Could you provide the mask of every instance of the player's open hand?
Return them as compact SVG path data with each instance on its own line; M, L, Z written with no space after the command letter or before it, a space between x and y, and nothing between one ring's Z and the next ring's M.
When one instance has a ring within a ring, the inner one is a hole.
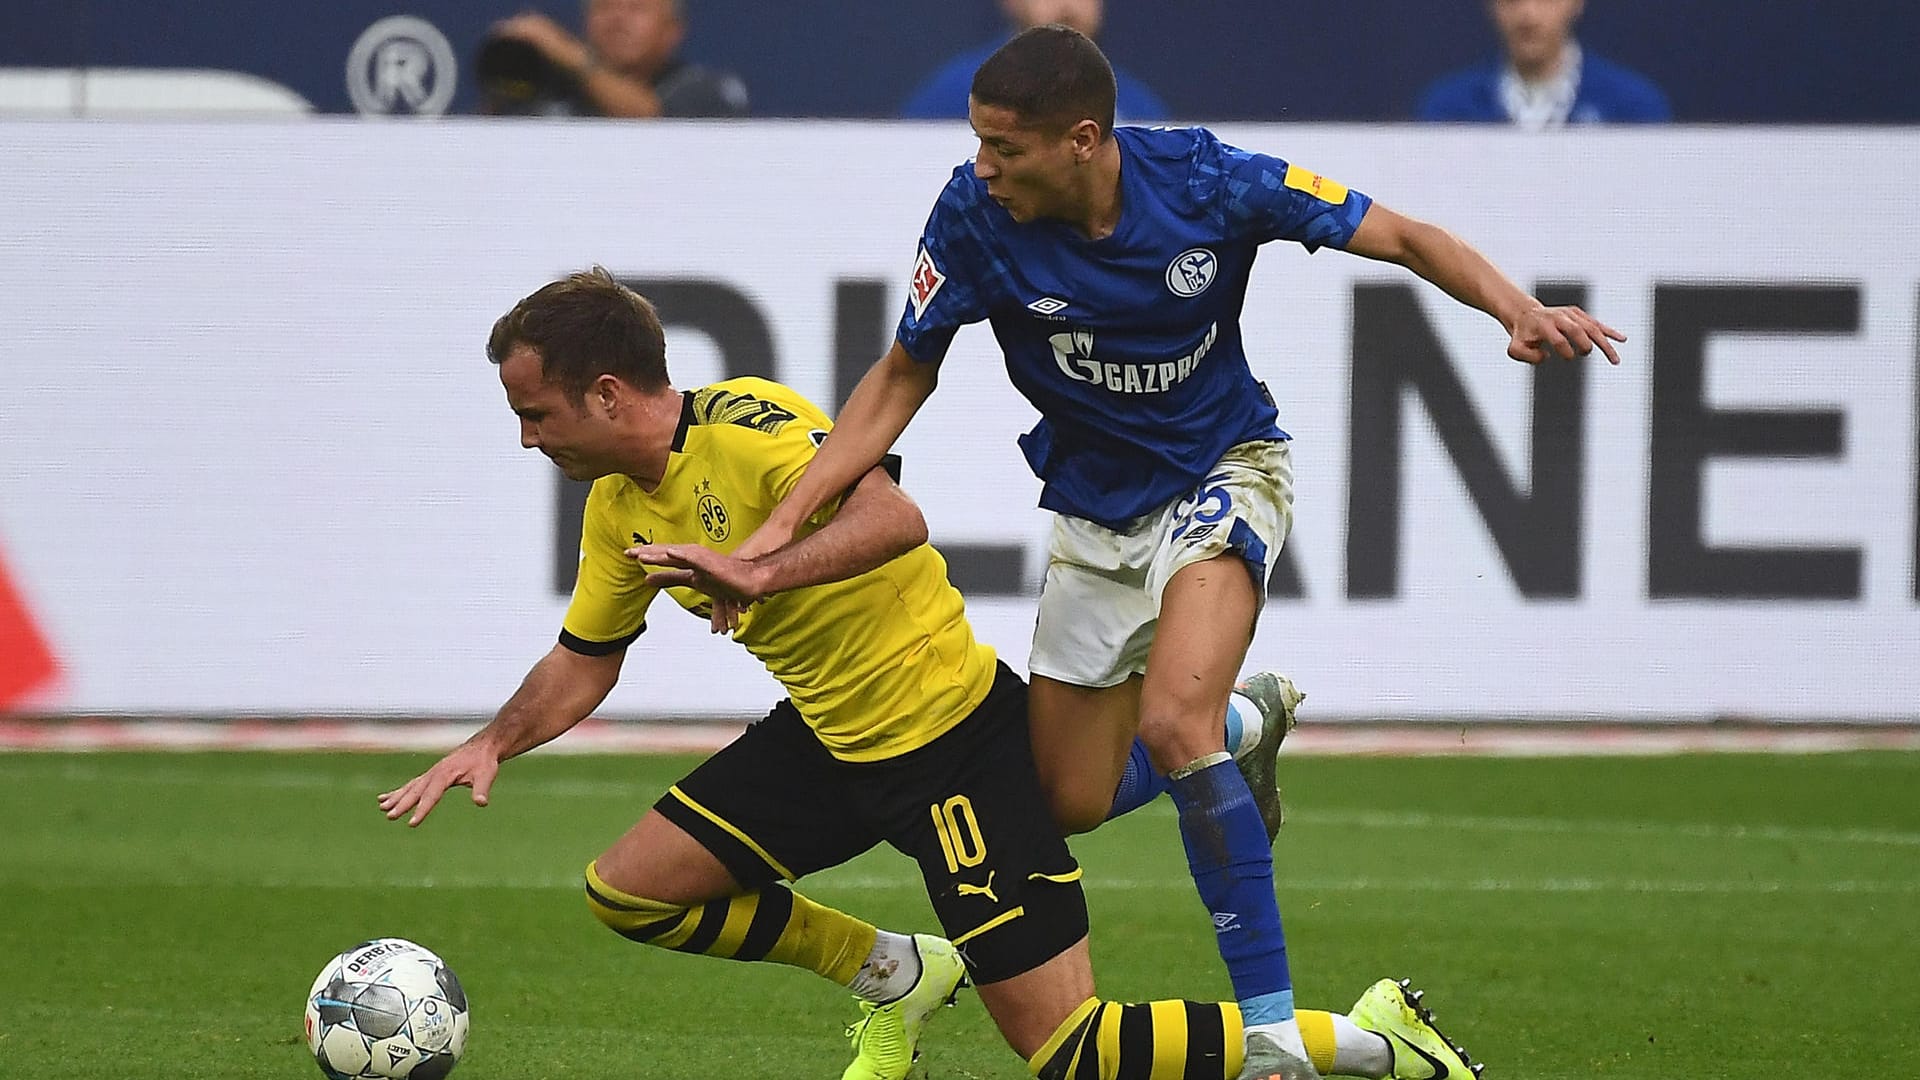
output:
M1516 319L1508 352L1510 358L1529 363L1539 363L1555 356L1565 359L1586 357L1597 347L1615 366L1621 361L1612 343L1627 341L1624 334L1600 322L1577 306L1544 307L1536 306Z
M738 630L741 612L767 595L765 570L734 554L725 554L694 544L637 545L626 550L626 554L640 563L666 568L650 571L645 581L653 587L689 586L704 593L712 599L711 633L726 634Z
M458 786L470 786L475 806L488 805L491 785L499 769L499 757L494 751L475 743L467 743L452 751L427 771L400 788L378 795L378 803L390 821L412 812L406 824L415 828L426 818L449 789Z

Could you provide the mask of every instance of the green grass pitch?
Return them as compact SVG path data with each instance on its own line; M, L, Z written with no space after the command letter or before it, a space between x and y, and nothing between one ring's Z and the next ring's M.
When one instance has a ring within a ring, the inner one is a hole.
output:
M618 939L592 920L575 886L582 866L692 763L687 758L539 756L509 764L484 811L458 792L417 832L383 820L373 796L427 764L426 755L109 754L0 756L0 1078L317 1077L299 1034L304 991L329 955L369 936L404 935L440 952L462 976L473 1003L473 1033L460 1078L838 1077L845 1060L840 1028L854 1013L844 993L803 972L663 953ZM1301 1003L1342 1010L1375 977L1411 975L1492 1078L1920 1077L1911 980L1920 956L1920 753L1539 760L1298 758L1282 763L1292 814L1276 850L1280 896ZM1227 994L1208 923L1187 879L1172 813L1165 800L1074 844L1086 871L1102 995L1126 999ZM885 850L801 884L808 894L896 929L935 929L912 865ZM932 1078L1021 1079L1023 1065L1001 1045L977 1001L966 998L938 1018L926 1045Z

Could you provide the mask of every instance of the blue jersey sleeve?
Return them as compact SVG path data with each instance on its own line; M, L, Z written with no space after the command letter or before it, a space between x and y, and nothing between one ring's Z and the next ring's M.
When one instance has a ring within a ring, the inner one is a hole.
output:
M973 191L971 177L959 170L941 195L929 217L915 259L907 302L895 337L913 359L931 364L942 361L959 327L986 319L989 313L984 294L987 268L981 243L968 219L967 208L978 201Z
M1276 157L1241 150L1209 138L1197 146L1196 181L1213 185L1209 200L1222 216L1228 235L1264 242L1278 239L1295 241L1313 251L1324 245L1344 249L1373 201L1367 195Z

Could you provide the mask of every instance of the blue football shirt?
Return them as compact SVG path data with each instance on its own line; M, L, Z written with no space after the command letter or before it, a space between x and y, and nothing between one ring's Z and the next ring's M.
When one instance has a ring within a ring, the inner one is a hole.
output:
M1229 147L1207 130L1121 127L1114 130L1121 156L1121 218L1112 235L1095 241L1059 221L1017 222L991 198L969 162L956 168L927 221L897 339L917 362L941 362L959 326L987 320L999 344L1013 385L1041 412L1041 421L1019 441L1028 463L1044 484L1041 506L1117 529L1194 488L1234 443L1283 437L1271 398L1249 369L1238 322L1258 245L1279 238L1306 245L1345 247L1372 202L1368 197L1278 158Z

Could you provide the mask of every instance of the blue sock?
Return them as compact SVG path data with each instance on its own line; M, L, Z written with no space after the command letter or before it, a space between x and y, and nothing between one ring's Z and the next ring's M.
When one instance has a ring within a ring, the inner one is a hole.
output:
M1168 780L1153 768L1145 745L1137 736L1131 745L1129 757L1106 819L1110 821L1149 803L1171 788ZM1246 722L1230 699L1224 716L1224 731L1225 745L1230 753L1235 751L1244 736Z
M1224 753L1213 763L1170 783L1170 790L1179 812L1180 826L1195 884L1214 921L1218 945L1247 1025L1276 1023L1293 1017L1292 988L1283 931L1274 891L1271 851L1261 818L1239 770Z
M1169 781L1153 769L1145 744L1136 737L1132 744L1128 760L1106 820L1111 820L1147 804L1169 789Z

